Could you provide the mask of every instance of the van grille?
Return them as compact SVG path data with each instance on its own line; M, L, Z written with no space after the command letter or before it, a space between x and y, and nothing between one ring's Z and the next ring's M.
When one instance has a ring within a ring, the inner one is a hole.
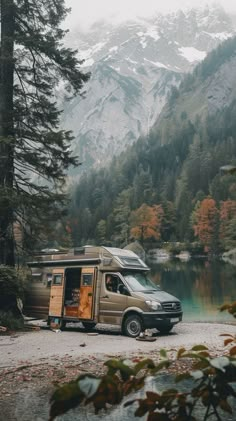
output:
M162 303L162 305L163 309L167 312L172 312L181 311L181 303L179 302L164 302L166 303Z

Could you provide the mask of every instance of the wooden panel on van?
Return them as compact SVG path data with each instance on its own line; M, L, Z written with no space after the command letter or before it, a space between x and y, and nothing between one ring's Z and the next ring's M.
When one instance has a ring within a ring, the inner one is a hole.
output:
M56 269L53 269L52 274L52 280L50 297L49 312L49 316L52 316L61 317L63 312L64 302L64 268L60 268Z
M80 291L80 295L79 314L79 318L82 319L91 320L93 317L93 303L94 279L95 268L82 268L81 278Z
M70 305L72 306L69 305L65 306L64 311L64 315L68 317L78 318L79 316L79 308L78 306Z

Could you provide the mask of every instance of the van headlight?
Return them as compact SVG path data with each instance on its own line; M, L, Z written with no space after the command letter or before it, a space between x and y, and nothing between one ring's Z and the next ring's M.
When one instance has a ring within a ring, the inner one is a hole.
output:
M160 303L156 301L152 301L148 300L149 301L145 301L148 306L153 310L162 310L162 307Z

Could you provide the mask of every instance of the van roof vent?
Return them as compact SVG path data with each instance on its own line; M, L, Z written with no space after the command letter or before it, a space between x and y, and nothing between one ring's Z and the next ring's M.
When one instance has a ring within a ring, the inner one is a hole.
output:
M85 254L85 248L83 247L77 247L79 248L74 248L74 249L73 252L74 250L74 255L80 255Z
M121 261L123 265L132 267L143 268L143 267L147 268L146 264L140 259L138 257L134 258L136 257L123 256L119 256L119 260Z

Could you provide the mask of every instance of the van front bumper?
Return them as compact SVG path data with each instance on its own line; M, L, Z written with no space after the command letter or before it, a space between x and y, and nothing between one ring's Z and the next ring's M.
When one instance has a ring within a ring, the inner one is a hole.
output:
M146 312L141 314L144 328L146 329L151 328L165 327L169 327L174 325L182 321L183 312L164 313L150 312Z

